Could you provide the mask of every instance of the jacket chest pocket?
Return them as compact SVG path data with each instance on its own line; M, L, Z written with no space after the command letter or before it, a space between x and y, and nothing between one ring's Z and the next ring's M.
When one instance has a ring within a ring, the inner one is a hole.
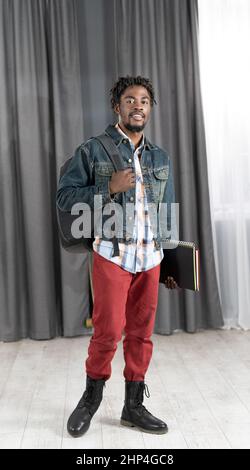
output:
M112 173L115 172L115 169L111 163L107 163L103 162L103 163L98 162L96 163L95 164L95 180L96 184L103 182L108 179L108 180L111 179Z
M154 168L152 172L152 178L153 190L158 202L161 202L163 198L165 188L168 178L169 173L169 169L168 165L160 168Z

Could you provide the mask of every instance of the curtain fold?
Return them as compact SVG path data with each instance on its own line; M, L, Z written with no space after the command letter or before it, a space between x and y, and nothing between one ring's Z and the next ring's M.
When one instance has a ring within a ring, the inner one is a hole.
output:
M34 339L46 339L61 334L67 335L83 334L82 324L89 311L87 258L71 255L60 250L58 240L55 209L55 195L59 166L71 153L76 141L84 141L81 101L81 93L78 42L74 1L60 0L22 0L18 1L2 0L0 4L1 38L0 42L1 104L0 118L1 122L1 160L0 167L1 175L0 198L2 220L1 229L1 313L0 340L11 341L28 336Z

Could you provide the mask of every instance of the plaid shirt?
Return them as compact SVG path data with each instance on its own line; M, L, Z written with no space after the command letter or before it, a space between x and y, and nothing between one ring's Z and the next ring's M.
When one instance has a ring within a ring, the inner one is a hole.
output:
M129 139L130 144L133 152L134 158L136 177L136 192L135 213L133 233L133 238L134 242L130 244L119 243L120 256L112 256L113 252L113 245L111 241L102 240L98 237L96 237L93 243L93 249L105 258L118 265L125 270L134 273L148 270L160 264L163 257L163 249L156 250L153 238L153 234L150 225L146 194L144 187L139 158L140 151L143 147L144 143L144 135L141 143L136 150L133 142ZM126 138L129 138L121 129L117 122L116 126L117 130Z

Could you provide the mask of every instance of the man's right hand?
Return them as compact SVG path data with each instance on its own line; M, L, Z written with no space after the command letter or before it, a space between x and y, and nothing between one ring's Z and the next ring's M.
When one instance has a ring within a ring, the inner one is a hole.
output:
M128 169L117 171L118 172L113 172L112 175L111 179L109 183L110 194L118 193L120 192L124 192L131 188L135 187L135 174L132 168L126 168Z

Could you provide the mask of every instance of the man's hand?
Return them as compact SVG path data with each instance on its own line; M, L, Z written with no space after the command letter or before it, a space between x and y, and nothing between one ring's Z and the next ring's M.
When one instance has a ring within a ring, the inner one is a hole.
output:
M132 168L127 168L127 169L114 172L112 174L111 181L110 179L109 186L110 194L122 192L124 192L131 188L135 187L135 173L134 173Z
M174 289L176 288L180 289L180 288L176 282L173 277L170 276L169 275L165 281L165 287L170 289Z

